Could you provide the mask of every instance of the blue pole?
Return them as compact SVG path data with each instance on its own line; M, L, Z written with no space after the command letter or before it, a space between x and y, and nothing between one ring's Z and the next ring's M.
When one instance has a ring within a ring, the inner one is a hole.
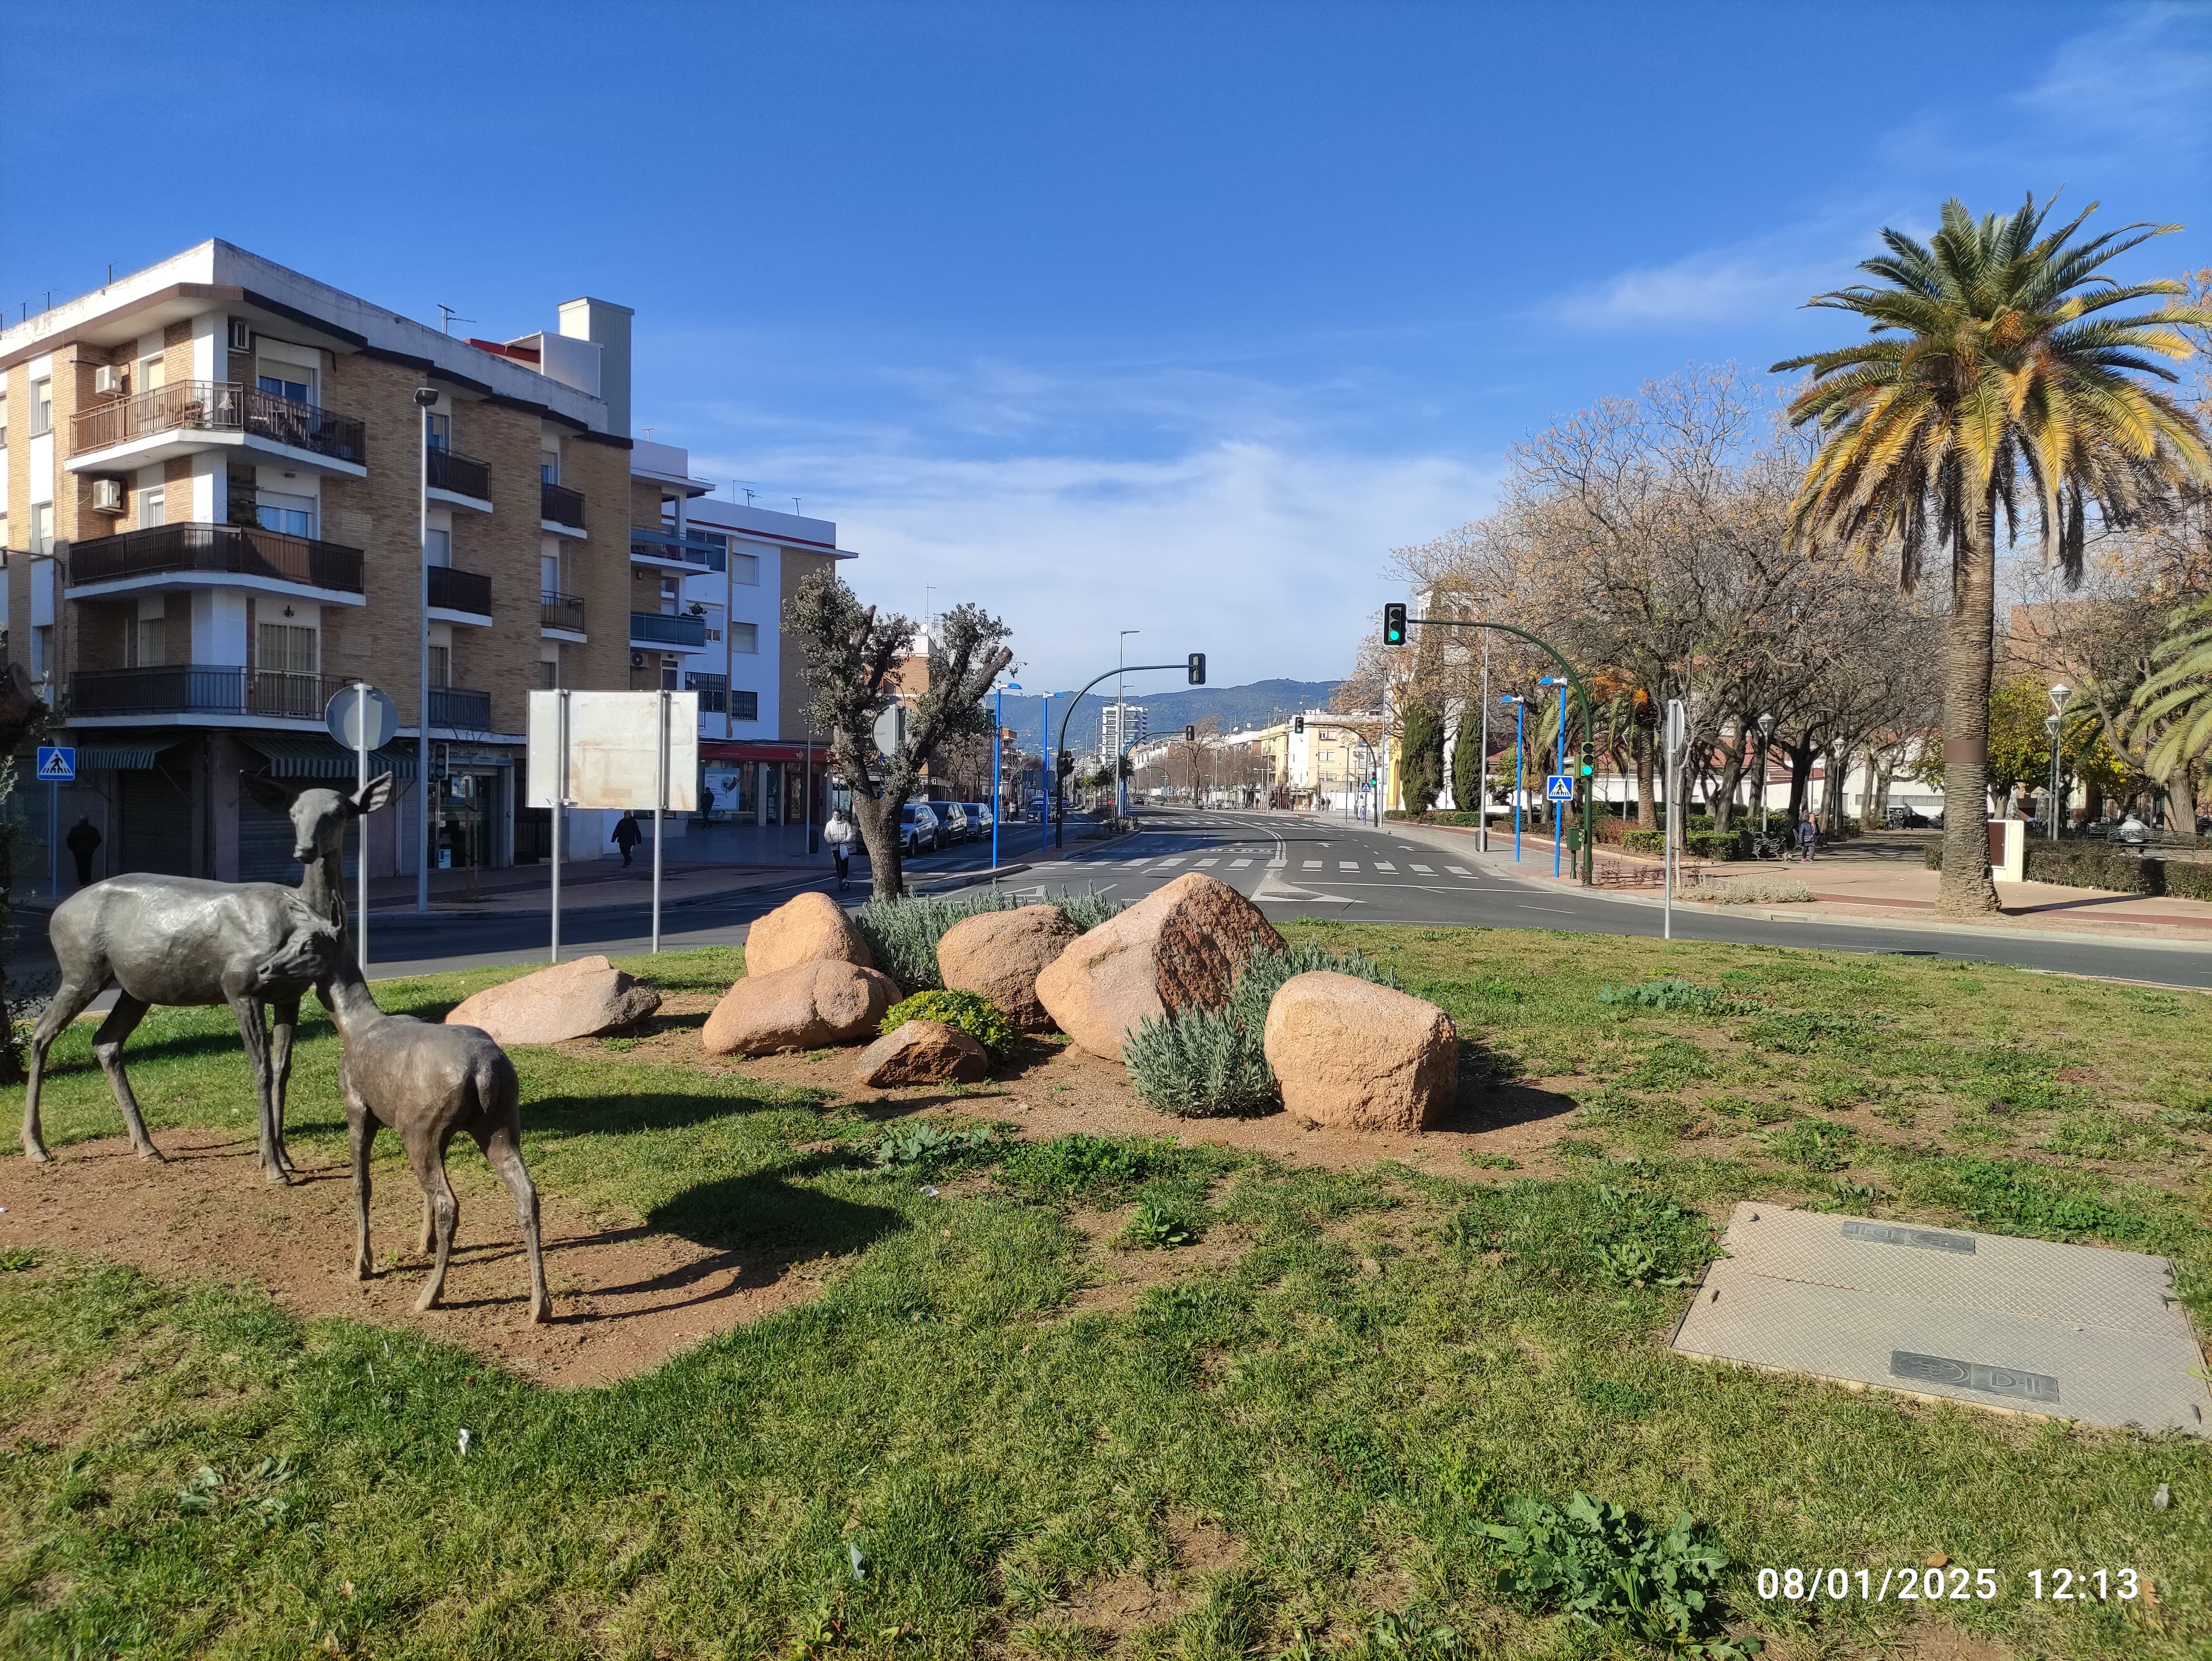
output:
M1559 728L1557 735L1557 755L1554 770L1555 775L1564 775L1565 771L1564 758L1564 741L1566 717L1565 702L1567 694L1566 686L1562 682L1559 686ZM1555 801L1551 804L1554 833L1554 878L1561 875L1561 853L1565 803Z
M1515 766L1512 787L1512 800L1514 816L1514 859L1517 863L1522 856L1524 771L1523 760L1523 720L1525 703L1518 695L1504 695L1501 703L1512 704L1516 709Z
M1003 745L1000 736L1003 731L1003 687L995 692L994 740L993 833L992 865L994 870L1000 864L1000 822L1004 808L1002 778Z
M1050 751L1049 694L1043 695L1042 717L1040 794L1042 805L1040 815L1041 836L1040 854L1049 852L1049 812L1050 796L1046 782L1054 776L1054 761Z

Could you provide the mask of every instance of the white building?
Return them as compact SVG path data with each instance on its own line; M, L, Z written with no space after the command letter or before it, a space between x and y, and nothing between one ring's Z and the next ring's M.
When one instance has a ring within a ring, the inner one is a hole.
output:
M1101 714L1099 754L1103 761L1120 755L1127 745L1142 742L1149 736L1147 705L1123 702L1106 705Z

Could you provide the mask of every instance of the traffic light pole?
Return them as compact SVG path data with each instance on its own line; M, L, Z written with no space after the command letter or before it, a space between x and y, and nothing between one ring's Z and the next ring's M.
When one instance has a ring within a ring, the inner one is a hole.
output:
M1585 887L1594 883L1594 731L1590 703L1584 685L1572 666L1553 647L1535 635L1514 626L1493 622L1407 617L1407 625L1502 631L1529 642L1550 657L1572 687L1583 714L1583 738L1580 757L1580 781L1583 796L1582 881Z
M1064 846L1065 779L1059 767L1059 757L1064 749L1067 724L1085 696L1105 679L1119 674L1180 669L1202 674L1202 666L1194 669L1191 659L1182 662L1147 666L1120 666L1104 672L1084 686L1070 701L1060 727L1059 739L1048 763L1054 790L1054 806L1053 846Z

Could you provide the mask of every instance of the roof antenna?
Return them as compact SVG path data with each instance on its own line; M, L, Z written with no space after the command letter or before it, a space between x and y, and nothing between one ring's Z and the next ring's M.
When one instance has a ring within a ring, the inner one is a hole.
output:
M457 320L465 323L471 323L478 320L458 316L453 307L439 302L437 307L441 314L441 331L450 337L452 323Z
M792 498L794 504L794 516L801 516L799 512L800 505L800 498L795 496Z

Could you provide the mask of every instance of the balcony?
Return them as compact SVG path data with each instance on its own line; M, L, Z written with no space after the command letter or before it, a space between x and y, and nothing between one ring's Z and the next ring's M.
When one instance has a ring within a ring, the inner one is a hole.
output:
M726 569L727 554L722 538L709 541L698 535L680 538L666 531L633 526L630 534L632 560L667 566L684 566L717 571Z
M582 635L585 631L585 611L583 599L577 596L549 592L541 595L542 611L541 626L544 629Z
M447 566L431 566L427 569L428 603L433 610L444 610L489 618L491 613L490 581L488 575Z
M365 426L360 421L234 381L179 381L96 405L73 417L70 465L73 471L126 461L149 462L203 447L205 440L191 441L185 435L216 435L222 442L252 440L295 455L318 457L342 465L338 471L362 472L366 468ZM126 454L110 458L106 453L121 450Z
M555 526L572 528L580 532L586 526L584 496L581 492L550 482L541 481L541 518L544 522Z
M270 717L319 722L331 695L353 683L349 678L252 670L233 666L169 665L79 672L70 677L71 714L77 717L172 714Z
M629 637L632 646L669 648L694 651L702 650L705 645L706 624L704 618L632 611L630 615Z
M490 730L489 694L486 692L452 687L433 687L430 691L431 723L434 729L483 732Z
M76 542L69 550L69 583L71 588L183 575L257 578L359 595L363 592L363 551L356 548L251 527L182 522Z
M489 472L488 464L449 450L433 447L427 451L427 487L433 491L442 491L477 502L490 501Z

